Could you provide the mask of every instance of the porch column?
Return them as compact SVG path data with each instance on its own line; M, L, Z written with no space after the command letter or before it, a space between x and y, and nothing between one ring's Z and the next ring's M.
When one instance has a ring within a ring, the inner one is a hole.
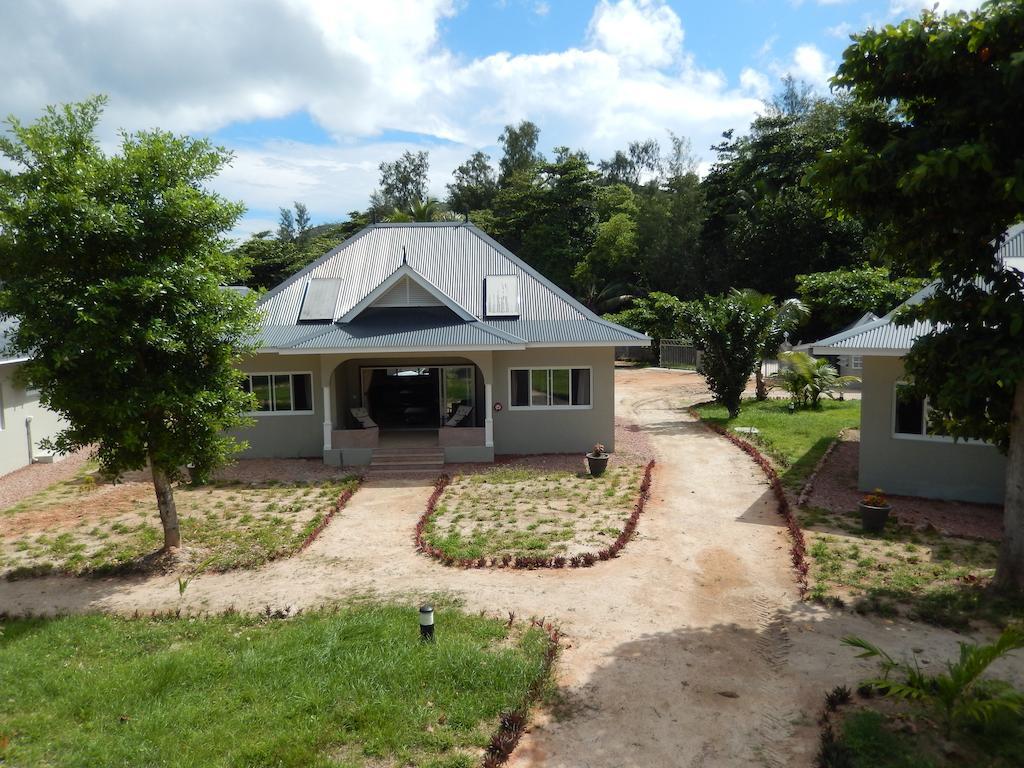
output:
M492 384L488 377L485 381L485 404L486 408L485 425L485 447L493 447L493 403Z
M333 403L331 382L333 375L334 367L325 355L321 360L321 377L323 392L323 409L324 413L323 432L323 443L325 452L333 448L332 434L333 430Z

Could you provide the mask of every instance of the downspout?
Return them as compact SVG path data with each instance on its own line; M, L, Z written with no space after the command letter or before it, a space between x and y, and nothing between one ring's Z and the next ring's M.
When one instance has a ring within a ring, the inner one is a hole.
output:
M28 455L28 463L31 465L34 461L34 452L31 427L33 417L30 415L25 417L25 425Z

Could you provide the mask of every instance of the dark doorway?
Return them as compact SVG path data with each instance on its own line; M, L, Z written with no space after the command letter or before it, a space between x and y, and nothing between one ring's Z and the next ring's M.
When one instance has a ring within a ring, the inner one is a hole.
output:
M364 369L363 374L370 377L369 386L364 387L370 416L382 429L435 429L439 427L440 413L439 386L439 369L435 367L407 367L403 368L380 368Z

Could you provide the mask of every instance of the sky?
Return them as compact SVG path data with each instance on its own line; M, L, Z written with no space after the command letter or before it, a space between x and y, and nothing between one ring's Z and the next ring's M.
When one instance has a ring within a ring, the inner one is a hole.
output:
M689 138L701 171L713 160L712 146L728 128L743 131L787 73L824 92L852 32L896 22L934 4L933 0L367 0L22 0L0 3L0 113L30 122L48 105L80 100L99 92L110 98L99 133L106 148L115 151L118 131L158 128L211 138L234 153L233 162L210 186L248 208L234 235L276 228L279 207L302 201L316 223L343 220L351 210L364 208L379 179L378 164L398 158L405 149L430 151L430 194L443 198L452 170L478 148L499 158L497 138L506 124L529 118L541 127L541 150L565 144L600 160L637 139L667 140L669 132ZM981 0L938 0L940 11L976 8Z

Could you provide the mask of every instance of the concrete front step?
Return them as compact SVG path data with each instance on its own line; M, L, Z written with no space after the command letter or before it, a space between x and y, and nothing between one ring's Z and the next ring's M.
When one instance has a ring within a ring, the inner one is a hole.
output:
M435 448L433 449L386 450L378 449L374 451L372 459L369 465L371 469L392 470L396 469L435 470L443 466L445 461L443 452Z

